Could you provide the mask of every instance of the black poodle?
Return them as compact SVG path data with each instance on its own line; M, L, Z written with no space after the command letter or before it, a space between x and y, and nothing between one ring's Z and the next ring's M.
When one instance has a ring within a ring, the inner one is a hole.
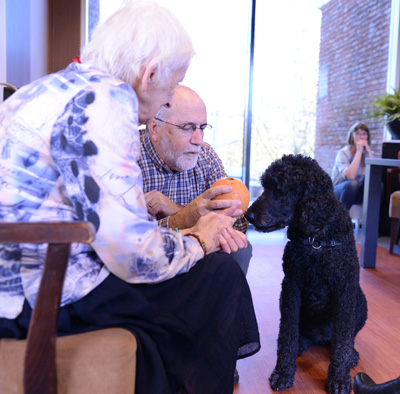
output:
M258 231L269 232L288 226L287 233L289 241L285 247L283 258L284 277L280 297L280 309L281 315L276 366L269 379L273 390L283 390L293 385L296 368L296 358L312 345L330 346L331 353L326 390L332 394L348 394L352 391L350 369L358 364L359 354L354 348L355 336L364 325L367 318L367 302L359 283L359 265L351 219L345 206L335 197L330 177L312 158L301 155L284 155L281 159L274 162L267 168L261 178L263 193L251 206L246 213L246 217Z

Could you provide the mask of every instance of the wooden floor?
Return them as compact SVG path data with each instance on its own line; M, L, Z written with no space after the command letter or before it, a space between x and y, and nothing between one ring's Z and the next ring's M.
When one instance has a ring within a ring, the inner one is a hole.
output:
M377 263L375 269L367 269L361 268L361 285L366 295L368 303L368 319L365 327L361 330L356 339L356 348L360 354L360 362L351 372L352 378L357 373L362 371L368 373L376 382L380 383L396 378L400 375L400 256L390 255L387 249L378 246ZM239 383L235 385L234 394L262 394L275 393L269 386L268 378L275 365L276 359L276 345L280 315L278 302L282 277L281 259L284 246L278 245L253 245L253 257L251 261L247 277L253 296L261 338L261 350L253 356L243 360L239 360L237 365L240 377ZM298 358L294 386L282 392L287 394L300 393L325 393L324 387L326 383L329 360L329 349L320 347L312 347L302 356Z

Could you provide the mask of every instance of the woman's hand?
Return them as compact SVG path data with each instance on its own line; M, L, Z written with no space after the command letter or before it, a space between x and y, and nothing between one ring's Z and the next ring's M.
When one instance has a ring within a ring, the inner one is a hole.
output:
M350 180L354 180L358 174L359 168L363 160L363 154L366 153L372 159L373 155L367 140L366 138L357 138L355 141L355 145L356 149L355 154L353 150L354 158L350 165L344 173L345 177Z
M369 158L373 158L374 157L371 149L368 143L364 148L364 149L367 154Z
M367 139L359 139L356 143L357 152L367 153L368 157L373 157L373 155Z
M247 247L248 243L247 238L245 234L230 227L224 229L220 235L219 239L221 247L221 251L228 253L233 253L240 249Z
M358 141L356 141L356 144L357 152L366 152L367 150L367 146L369 149L368 140L366 139L358 139Z
M207 214L199 219L195 226L191 228L190 232L197 234L205 243L207 247L207 254L222 250L227 253L232 253L247 246L247 237L242 233L231 228L236 220L230 216L235 211L236 206L226 209L223 213L218 213L212 212ZM189 231L184 231L184 233L188 233Z

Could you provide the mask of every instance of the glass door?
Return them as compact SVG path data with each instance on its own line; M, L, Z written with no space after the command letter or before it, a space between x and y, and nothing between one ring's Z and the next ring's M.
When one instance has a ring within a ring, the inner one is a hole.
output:
M196 2L177 0L157 0L159 4L169 8L180 20L191 37L196 51L196 56L192 61L185 78L182 83L196 91L203 99L207 107L208 121L213 127L212 131L205 137L205 141L211 144L223 162L228 175L241 179L243 178L243 149L245 113L245 104L247 92L246 87L249 63L249 34L251 11L251 1L232 2L227 0L204 0L200 2ZM100 23L120 6L121 0L111 2L107 0L100 0Z
M250 0L233 3L227 0L205 0L198 2L175 0L158 0L159 4L171 9L181 21L192 38L197 53L189 68L183 83L196 91L206 103L209 123L214 127L204 139L214 147L223 162L228 175L248 182L252 201L261 192L259 177L269 164L286 153L301 153L314 156L315 122L320 32L320 12L317 0L309 1L288 0L284 1L266 0L260 1ZM100 22L118 8L123 0L100 0ZM245 133L248 117L251 121L247 133L252 137L246 145ZM253 70L249 69L252 42L254 50ZM255 3L255 29L252 29L252 8ZM246 174L245 162L250 164ZM252 78L248 78L252 70Z
M258 1L256 8L252 120L250 175L250 184L251 198L255 199L261 191L260 177L269 164L284 154L300 153L314 157L316 105L318 76L318 65L320 34L320 12L315 1L287 0L283 2L277 1Z
M251 8L251 1L242 1L233 3L227 0L204 0L200 2L183 2L179 0L159 0L159 4L166 6L174 12L184 25L192 39L196 51L196 55L189 68L183 83L193 89L203 98L207 106L208 122L214 127L209 135L205 135L205 141L211 144L221 159L229 176L243 179L243 149L247 74L248 76Z

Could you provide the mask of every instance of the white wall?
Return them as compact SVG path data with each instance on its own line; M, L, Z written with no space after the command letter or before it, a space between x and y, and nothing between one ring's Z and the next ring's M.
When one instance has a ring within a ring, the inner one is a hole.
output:
M0 0L0 79L16 86L20 87L48 73L48 48L49 44L48 17L48 0L35 0L34 4L29 0Z
M387 87L387 91L390 92L394 89L399 89L400 80L399 76L400 56L400 0L392 0L391 9L391 15L390 36L389 45L388 68Z
M30 81L32 81L47 74L48 70L48 9L47 0L35 0L34 7L32 6L30 10L31 31L30 32Z
M392 0L391 7L391 17L390 32L389 45L388 62L387 81L387 85L386 89L388 93L392 93L393 89L400 89L400 70L399 72L400 64L400 0ZM391 140L392 138L390 133L385 126L383 140Z
M88 38L88 20L87 22L88 16L88 4L89 0L81 0L81 43L80 52L81 54L83 50L86 45Z
M6 35L5 14L5 4L6 0L0 0L0 82L7 82L6 75ZM0 104L3 100L3 88L4 87L0 86Z
M6 82L6 31L5 10L5 6L6 0L0 0L0 82ZM2 90L1 92L1 98L2 96Z

